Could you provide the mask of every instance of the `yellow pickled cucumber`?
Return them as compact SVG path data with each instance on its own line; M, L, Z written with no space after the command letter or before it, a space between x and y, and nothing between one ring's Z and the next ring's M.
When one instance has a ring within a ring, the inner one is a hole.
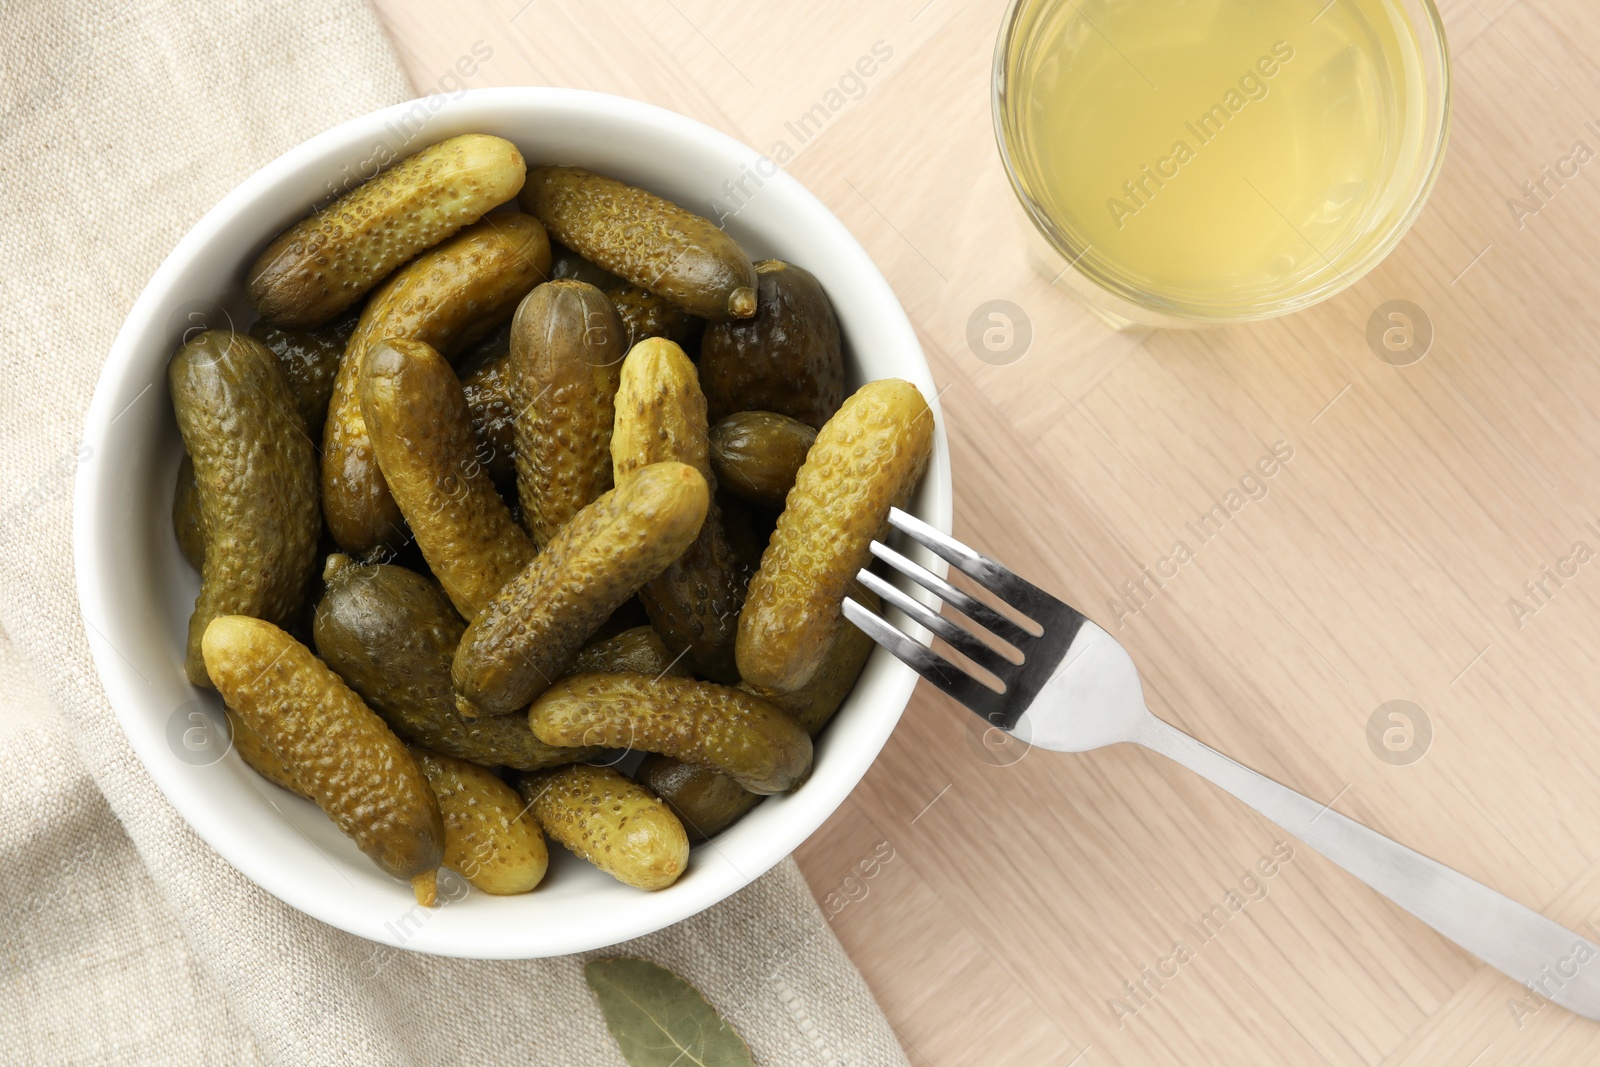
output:
M247 275L247 294L253 306L266 318L282 325L307 327L322 324L350 306L398 266L518 195L526 178L526 166L515 145L498 137L469 133L440 142L408 158L280 234L257 259Z
M641 469L578 513L537 558L490 600L462 637L451 671L462 714L506 715L523 709L564 670L596 628L644 584L680 556L697 535L705 517L710 495L703 476L681 463L660 463Z
M625 884L645 890L660 890L674 883L688 866L689 844L685 829L670 809L649 791L612 769L577 764L519 778L518 788L540 826L551 838Z
M487 769L465 761L415 748L410 749L435 794L442 814L444 830L443 866L462 874L475 888L492 895L513 895L529 892L543 880L549 860L544 836L516 791Z
M932 451L934 425L930 409L914 385L894 378L869 383L853 394L819 432L796 479L755 578L751 581L738 627L737 662L743 680L773 690L795 690L806 684L819 668L842 622L842 602L858 571L871 561L870 542L885 531L890 507L905 503L922 475Z
M552 745L592 745L657 752L691 764L719 769L754 794L781 793L798 783L810 768L813 750L809 736L790 716L767 702L741 690L689 679L620 673L575 675L559 680L543 692L529 711L529 723L540 740Z
M680 347L665 339L651 338L634 347L625 359L616 399L616 420L611 443L613 466L618 479L652 462L678 461L696 468L714 492L716 484L708 455L706 408L694 367ZM639 592L656 630L673 651L687 650L696 669L710 678L731 683L738 678L733 652L744 586L724 529L719 508L713 498L699 535L686 552Z
M203 639L204 665L227 704L280 757L287 770L334 823L386 872L411 883L421 904L433 905L436 873L443 855L444 829L440 809L426 778L404 745L341 679L300 643L272 623L237 615L224 615L210 622Z
M276 753L267 744L264 738L231 708L224 708L230 727L233 747L249 767L270 782L307 799L311 799L310 795L295 779L293 773Z

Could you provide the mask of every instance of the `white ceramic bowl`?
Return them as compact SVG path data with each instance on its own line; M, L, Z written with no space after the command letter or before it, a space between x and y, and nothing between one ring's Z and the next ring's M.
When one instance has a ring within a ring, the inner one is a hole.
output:
M383 874L312 805L263 781L228 748L217 695L188 686L182 671L185 628L198 580L180 556L169 521L175 474L182 448L168 398L164 368L185 330L197 325L244 327L253 317L242 297L244 271L271 238L337 189L371 175L375 167L454 134L483 131L511 139L530 161L578 164L633 182L724 222L754 258L780 257L814 271L836 307L847 346L851 387L884 376L915 382L939 414L934 383L910 323L882 275L837 218L797 182L730 137L684 117L627 99L577 91L518 88L473 91L387 109L345 123L298 146L250 177L203 217L154 274L119 333L93 397L83 435L88 452L75 486L74 552L80 602L99 675L118 720L151 776L196 832L244 875L300 911L360 936L411 950L463 957L518 958L564 954L607 946L663 928L728 897L790 853L838 807L878 754L909 699L916 676L880 650L817 747L814 773L796 793L769 799L714 841L695 847L688 872L671 888L651 894L624 886L553 845L550 873L535 893L502 899L472 891L433 910L416 908L406 885ZM940 418L933 462L911 510L948 531L952 502L948 448Z

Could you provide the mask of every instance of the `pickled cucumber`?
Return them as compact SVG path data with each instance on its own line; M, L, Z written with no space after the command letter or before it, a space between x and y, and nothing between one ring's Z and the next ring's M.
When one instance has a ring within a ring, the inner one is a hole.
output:
M624 362L616 403L616 422L610 450L618 479L650 463L675 460L693 466L714 490L716 482L709 463L705 406L693 365L675 343L654 337L638 344ZM734 646L744 587L737 563L723 529L720 511L713 499L698 537L685 553L639 592L656 630L674 652L686 649L695 668L709 677L730 683L737 680Z
M491 600L466 630L451 669L462 714L506 715L521 710L567 667L588 637L618 607L690 546L704 521L710 496L703 476L682 463L660 463L643 468L578 513L539 556Z
M518 493L527 526L537 547L544 548L578 511L612 487L613 482L610 452L615 398L624 354L624 330L611 303L598 289L579 281L553 281L537 287L519 306L511 328L509 377L512 384Z
M577 764L518 779L518 789L537 822L551 838L627 885L646 890L659 890L671 885L687 868L690 844L683 826L668 807L645 788L611 769Z
M278 754L295 779L335 824L387 873L411 882L419 903L433 905L436 873L443 855L444 829L440 810L428 782L403 743L328 667L281 629L266 621L237 615L214 618L203 634L204 665L228 705Z
M759 292L755 317L742 322L714 323L707 328L701 340L700 373L713 422L740 411L761 410L782 413L819 429L835 412L843 399L844 369L840 330L836 316L819 282L808 270L771 259L756 265Z
M805 685L792 691L770 690L744 683L741 687L787 712L813 739L821 732L852 690L876 646L870 637L853 625L841 625L820 666ZM847 594L877 614L881 609L878 595L853 582Z
M534 545L514 520L477 455L477 440L461 385L447 362L425 342L391 339L379 342L367 354L360 389L362 414L379 467L431 570L460 614L470 621L484 604L534 557Z
M516 792L491 771L468 762L415 748L410 749L436 796L443 817L444 843L442 865L461 874L476 888L492 895L513 895L529 892L543 880L549 860L544 835Z
M516 196L526 180L526 165L514 145L498 137L469 133L435 144L408 158L280 234L257 259L246 277L249 302L266 318L284 326L310 327L326 322L351 305L403 263Z
M809 736L792 718L766 701L738 689L688 679L622 673L576 675L561 679L543 692L528 713L534 735L551 745L595 745L662 753L690 764L719 769L752 793L767 794L783 792L799 782L810 768L813 750Z
M210 687L200 642L212 618L240 613L287 625L301 608L314 570L320 525L316 488L316 458L278 358L261 343L245 335L213 330L200 333L181 347L168 364L168 381L179 429L193 463L203 542L200 590L189 625L185 671L192 684Z
M449 669L465 625L437 584L421 574L393 564L359 564L340 554L330 557L325 577L328 589L317 606L313 628L317 653L402 739L430 750L483 765L498 765L528 771L595 757L600 750L555 748L537 740L523 716L466 719L457 712Z
M603 290L613 304L624 326L626 334L626 348L630 349L642 341L654 337L664 338L686 348L697 344L705 324L704 320L693 315L662 297L634 285L624 283Z
M379 471L361 415L358 388L367 353L381 340L396 338L425 341L450 359L490 332L544 276L549 266L548 241L540 224L529 216L497 214L486 218L409 263L371 296L348 343L336 381L323 438L322 492L324 512L330 533L342 549L363 556L402 544L406 537L404 520Z
M230 726L232 745L246 765L270 782L307 799L311 799L310 794L296 781L293 773L267 744L263 737L230 708L225 708L225 714Z
M521 204L545 224L553 238L592 263L670 301L700 317L715 320L747 318L756 313L756 272L738 243L707 220L642 189L574 167L548 166L532 169L521 196Z
M718 770L690 765L660 754L650 754L640 765L636 778L664 801L678 818L693 841L715 836L743 816L762 799L760 795L749 792L732 779Z
M776 690L795 690L806 684L819 668L842 622L841 603L857 572L871 561L870 542L886 530L889 507L904 504L923 473L932 450L934 424L930 409L914 385L894 378L869 383L854 393L820 431L801 468L755 578L751 581L739 626L736 658L742 678L750 684Z
M781 508L810 447L816 436L816 431L803 422L775 412L745 411L728 416L712 427L709 436L709 458L721 488L746 500L769 507Z
M568 674L625 672L644 674L657 677L669 674L682 677L690 676L683 654L673 655L651 626L633 627L606 638L594 640L580 651L568 668Z

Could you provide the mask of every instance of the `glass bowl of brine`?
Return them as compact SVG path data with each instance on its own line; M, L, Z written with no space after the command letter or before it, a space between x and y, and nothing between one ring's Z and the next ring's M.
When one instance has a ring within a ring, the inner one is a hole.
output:
M993 80L994 119L1001 156L1029 223L1030 250L1039 268L1114 325L1189 326L1265 319L1309 306L1353 284L1391 251L1419 213L1438 174L1448 137L1450 86L1448 53L1439 14L1431 0L1012 0L997 46Z

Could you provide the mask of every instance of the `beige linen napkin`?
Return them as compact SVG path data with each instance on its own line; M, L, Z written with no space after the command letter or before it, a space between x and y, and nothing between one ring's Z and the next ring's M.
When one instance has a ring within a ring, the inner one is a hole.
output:
M77 607L70 552L70 492L81 420L112 337L149 275L204 211L261 164L329 125L411 95L382 31L361 0L112 0L104 4L11 0L0 16L0 489L0 715L23 721L0 740L0 1053L7 1062L223 1063L512 1063L620 1065L575 957L517 963L456 961L382 949L298 914L247 882L189 830L146 775L116 724L94 673ZM621 948L679 971L723 1009L766 1065L906 1064L864 983L828 928L791 860L744 891L696 918Z

